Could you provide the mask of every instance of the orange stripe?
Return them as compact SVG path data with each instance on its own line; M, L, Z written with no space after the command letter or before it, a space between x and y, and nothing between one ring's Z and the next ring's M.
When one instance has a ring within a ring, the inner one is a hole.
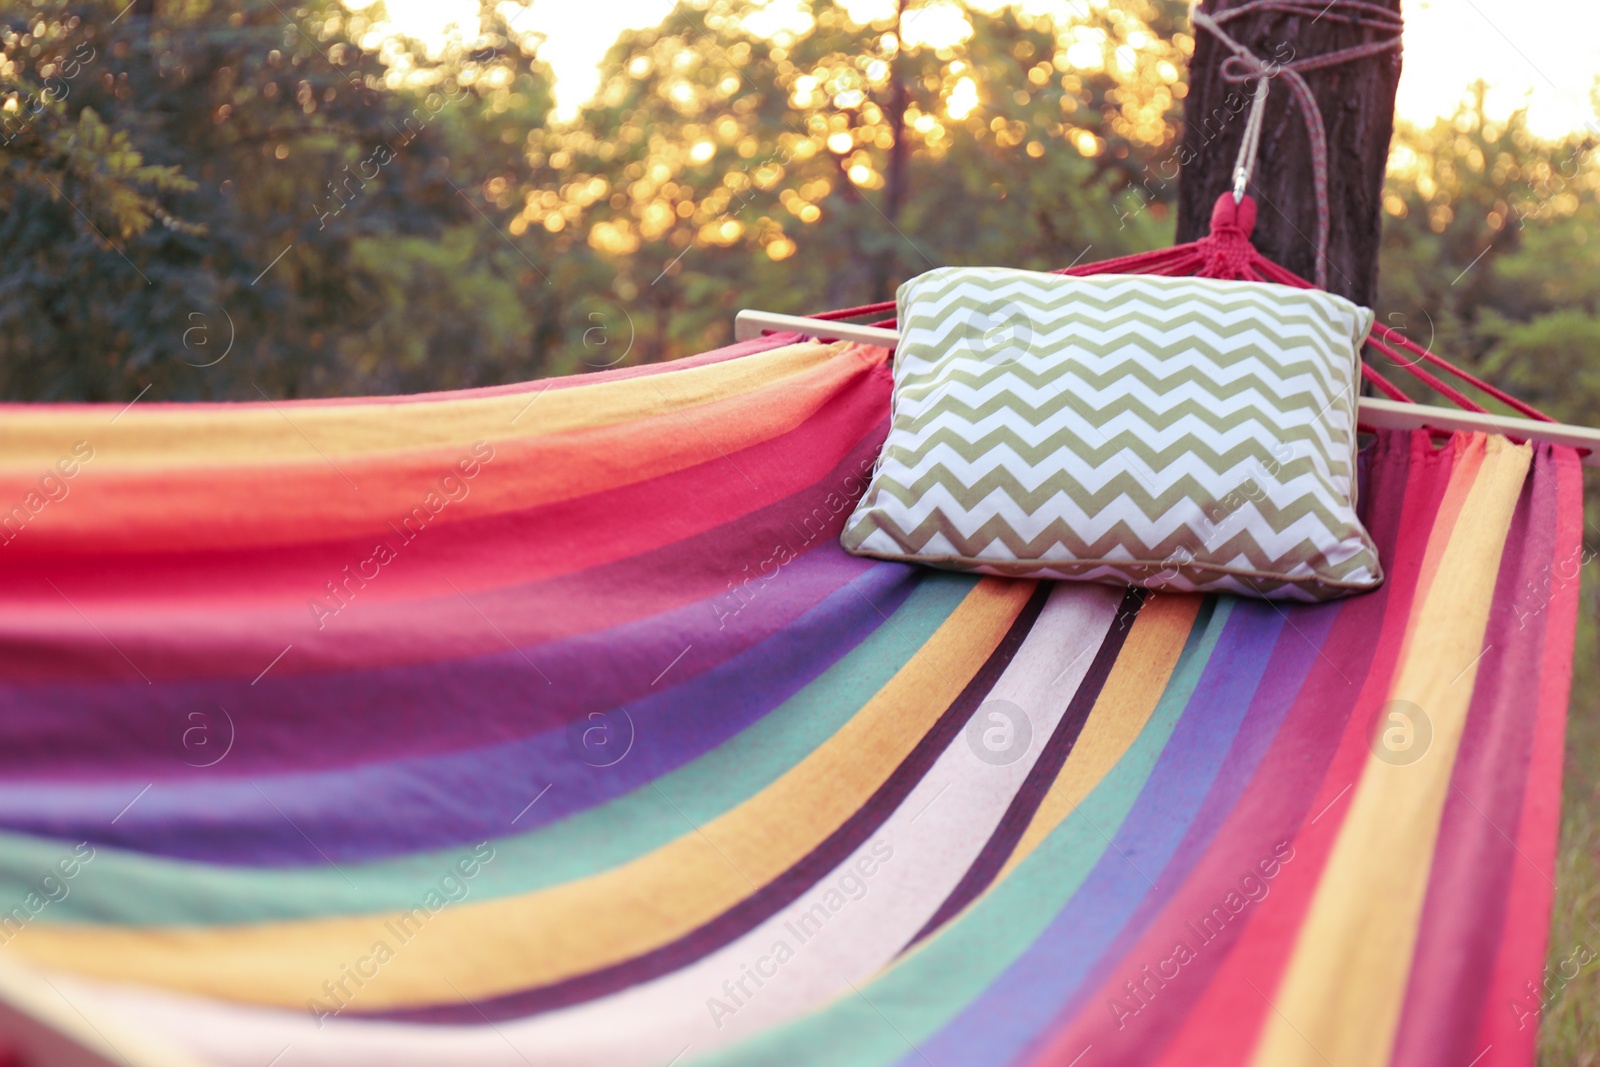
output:
M1448 446L1456 450L1457 456L1453 464L1449 483L1440 503L1418 578L1418 589L1430 590L1437 576L1440 561L1460 519L1468 496L1480 473L1486 454L1486 438L1482 435L1456 434ZM1420 611L1423 598L1419 597L1413 604L1413 611ZM1420 447L1431 450L1431 446L1423 436Z
M1413 464L1421 457L1433 457L1425 462L1451 462L1449 480L1434 517L1418 575L1415 594L1401 645L1399 663L1404 663L1410 651L1410 643L1415 632L1417 619L1434 584L1443 554L1455 533L1469 494L1484 464L1486 439L1483 435L1456 434L1444 448L1435 448L1425 431L1413 435Z
M499 440L623 422L677 411L756 390L836 358L857 345L806 342L679 372L532 393L408 404L337 405L243 404L219 407L173 406L141 409L137 404L116 416L93 408L32 406L10 409L0 421L0 471L25 474L54 461L81 438L96 448L95 466L168 470L180 465L213 468L277 463L284 457L350 459L362 454L384 456L421 447L456 448L480 439Z

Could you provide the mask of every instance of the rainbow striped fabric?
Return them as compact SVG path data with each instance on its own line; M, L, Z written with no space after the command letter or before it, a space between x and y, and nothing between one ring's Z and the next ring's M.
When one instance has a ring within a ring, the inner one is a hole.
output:
M0 957L38 970L105 1034L134 1032L225 1064L852 1065L1502 1065L1531 1063L1549 911L1582 519L1577 456L1491 437L1385 434L1363 451L1361 502L1389 578L1376 593L1316 606L959 575L848 556L836 543L886 432L891 380L883 350L773 336L674 364L456 394L275 404L4 407L0 420Z

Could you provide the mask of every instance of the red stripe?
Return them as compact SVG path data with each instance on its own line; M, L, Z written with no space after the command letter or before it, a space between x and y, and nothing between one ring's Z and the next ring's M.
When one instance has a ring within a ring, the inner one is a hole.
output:
M74 486L71 495L45 509L19 535L0 546L0 573L25 561L65 553L94 557L109 553L205 551L357 539L365 542L413 510L466 460L478 470L471 480L457 477L466 496L447 506L430 525L437 526L644 481L732 453L796 428L840 395L868 386L876 374L886 394L890 380L873 362L883 351L859 347L757 388L678 409L608 424L548 433L500 437L505 425L482 431L493 460L470 451L467 442L335 456L338 463L314 455L253 458L221 466L180 465L164 469L90 469ZM0 499L18 499L36 485L36 475L15 471L0 475Z

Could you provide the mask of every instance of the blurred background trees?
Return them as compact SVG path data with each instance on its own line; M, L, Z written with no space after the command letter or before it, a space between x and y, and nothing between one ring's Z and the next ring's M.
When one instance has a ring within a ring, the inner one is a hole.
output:
M991 263L1048 269L1168 244L1189 37L1184 0L1080 0L1060 20L943 0L902 0L857 23L843 3L813 0L801 25L775 23L759 4L684 0L659 28L624 34L605 60L600 91L569 123L551 120L551 78L536 35L519 29L516 5L484 4L481 37L439 49L375 33L377 9L351 10L332 0L8 0L0 9L0 398L15 400L250 399L408 392L492 384L679 356L727 342L738 307L805 312L887 298L901 280L937 264ZM1386 193L1379 319L1566 420L1600 424L1600 175L1592 132L1541 141L1518 114L1492 121L1478 95L1447 120L1396 129ZM1593 587L1586 589L1569 746L1566 811L1553 953L1600 939L1600 690ZM1545 1015L1546 1063L1567 1063L1600 1045L1593 973Z
M448 389L684 355L725 341L741 305L799 312L888 298L900 281L933 265L994 262L1046 269L1168 243L1184 72L1191 46L1183 0L1080 3L1061 21L1001 8L989 14L944 0L901 0L872 23L854 22L846 5L814 0L806 26L769 25L761 6L706 0L683 4L658 28L624 34L607 59L599 92L569 123L551 121L551 78L537 36L519 32L501 4L484 3L482 37L429 53L420 43L374 35L376 9L350 11L335 0L11 0L0 22L0 395L11 399L129 399L146 386L160 399L284 397ZM1593 135L1541 142L1520 119L1488 120L1479 99L1428 129L1400 126L1391 158L1380 308L1383 319L1566 418L1600 410L1600 374L1586 344L1600 337L1600 223Z
M129 399L147 385L162 399L282 397L446 389L682 355L727 340L738 306L801 311L888 297L903 278L945 262L1005 262L1044 268L1167 242L1174 167L1157 172L1174 141L1189 39L1182 0L1100 4L1066 25L1005 10L987 16L944 2L907 3L866 25L829 2L813 3L809 29L762 27L759 10L713 2L684 4L658 29L625 34L609 56L601 92L571 123L550 123L550 77L533 38L485 3L483 38L430 57L418 42L370 40L371 16L328 0L161 0L154 4L32 0L8 6L0 31L0 208L0 396L19 399Z

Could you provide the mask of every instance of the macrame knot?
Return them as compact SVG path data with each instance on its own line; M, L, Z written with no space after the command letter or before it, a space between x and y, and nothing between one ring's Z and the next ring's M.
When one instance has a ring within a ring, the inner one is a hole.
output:
M1248 280L1258 277L1254 266L1260 255L1250 243L1257 212L1254 200L1247 196L1235 201L1230 193L1223 193L1216 202L1211 219L1210 232L1196 243L1196 250L1203 256L1196 272L1201 277L1237 280Z
M1211 235L1216 238L1229 237L1247 242L1253 232L1257 211L1254 200L1248 196L1235 201L1229 194L1222 194L1214 206L1210 224Z

